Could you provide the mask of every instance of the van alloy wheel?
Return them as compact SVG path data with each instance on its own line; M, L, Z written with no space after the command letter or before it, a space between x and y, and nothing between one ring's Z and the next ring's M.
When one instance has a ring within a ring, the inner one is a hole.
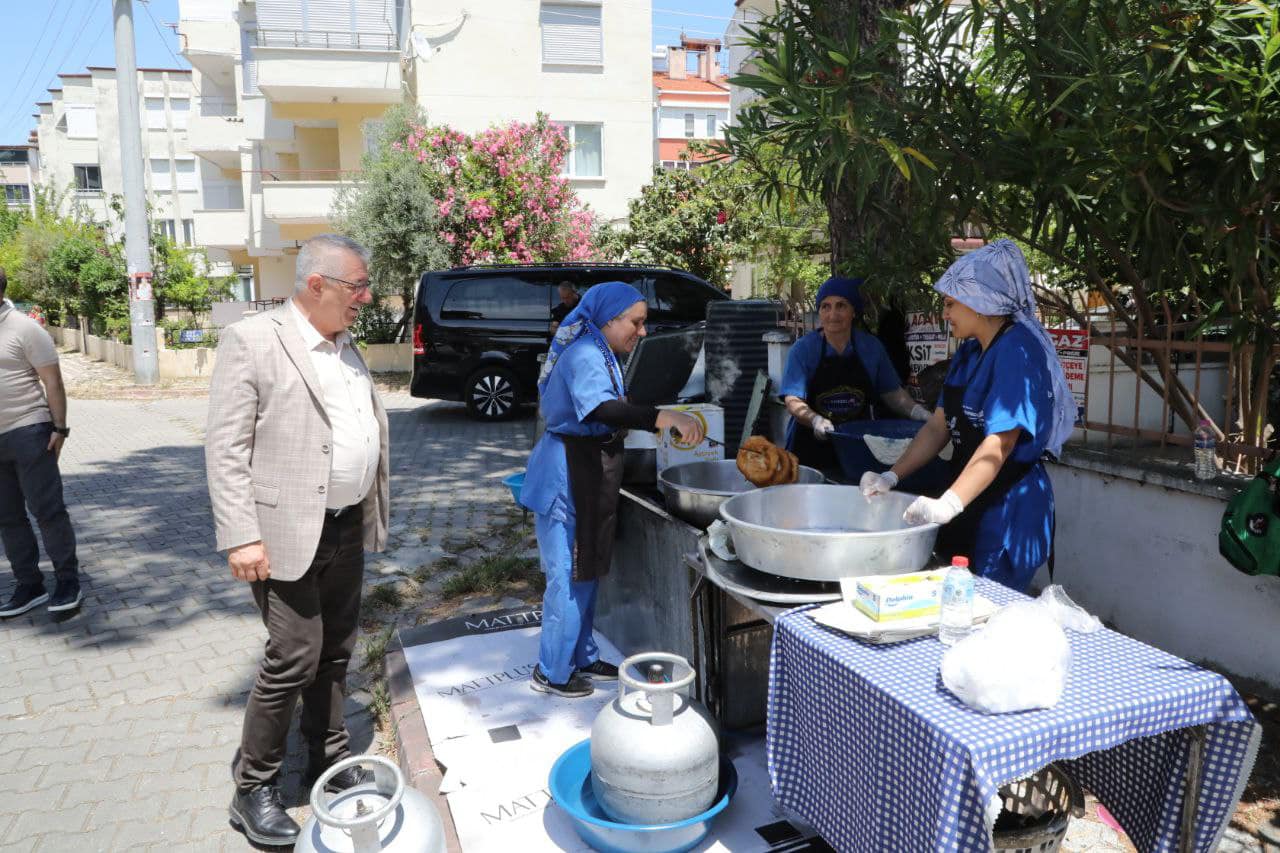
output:
M467 383L466 400L467 409L472 416L484 420L500 420L510 416L515 410L517 403L517 395L513 376L508 370L500 368L478 370Z

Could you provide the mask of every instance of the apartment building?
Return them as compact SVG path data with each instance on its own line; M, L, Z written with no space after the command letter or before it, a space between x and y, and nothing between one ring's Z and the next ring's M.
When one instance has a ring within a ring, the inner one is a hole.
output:
M60 87L49 90L51 99L37 104L35 137L41 166L40 183L58 194L65 214L74 206L97 221L114 226L117 217L109 210L112 196L123 196L116 72L112 67L90 67L83 73L59 74ZM192 73L183 69L141 68L137 76L141 120L145 186L153 225L178 243L193 246L201 244L195 222L195 211L203 206L202 166L188 145L188 127L193 101Z
M340 187L355 179L387 106L409 99L424 105L431 121L470 132L513 119L532 120L540 110L565 125L576 146L565 168L582 198L607 219L625 217L626 203L647 180L650 167L649 3L639 0L605 8L602 2L542 2L494 0L480 6L417 0L179 0L182 51L193 66L194 102L190 126L191 149L209 168L204 173L204 207L194 213L202 243L238 267L252 269L257 299L291 293L295 254L301 241L332 228L330 212Z
M33 191L39 180L39 149L33 144L20 145L0 146L0 186L3 186L5 206L8 210L23 209L33 209Z
M777 13L777 0L734 0L734 13L725 31L725 45L727 49L727 73L732 76L743 72L754 54L745 43L745 30L755 26L763 19ZM730 86L730 119L731 123L744 106L755 95L749 91L737 86Z
M654 99L654 162L666 169L685 169L711 158L689 151L689 142L696 141L710 143L722 139L724 129L729 120L730 92L727 79L719 70L720 41L716 39L696 39L682 36L680 45L666 48L663 67L653 69L652 80Z

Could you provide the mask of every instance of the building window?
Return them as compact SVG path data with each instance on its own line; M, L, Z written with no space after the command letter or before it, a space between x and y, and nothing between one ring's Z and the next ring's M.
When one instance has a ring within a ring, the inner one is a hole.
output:
M695 136L695 115L691 113L684 114L684 137L691 138Z
M166 158L154 158L149 161L152 175L152 191L170 191L173 187L172 173L170 169L170 161Z
M75 186L78 194L99 194L102 190L101 173L99 165L74 165L74 172Z
M190 98L175 98L170 100L170 110L174 128L178 130L185 130L188 126L188 120L190 113Z
M706 138L715 138L717 135L717 119L715 114L708 114L706 117Z
M177 190L184 192L193 192L198 190L198 179L195 159L179 159L175 161L177 176Z
M571 177L588 178L602 177L602 125L577 123L561 125L570 143L571 149L564 162L563 174Z
M154 225L155 231L160 235L165 237L171 242L176 242L176 236L175 225L174 220L164 219L162 220L155 220Z
M361 124L363 137L364 153L376 155L377 153L378 143L383 131L384 123L382 119L367 119Z
M164 107L164 99L157 97L147 97L145 100L145 106L144 110L146 122L146 128L154 130L164 130L167 126Z
M5 201L8 206L28 206L30 203L30 189L28 185L22 184L4 184Z
M65 110L64 118L66 123L66 130L68 138L78 138L93 139L97 138L96 111L94 105L82 104L67 104Z
M182 219L183 241L184 245L195 246L194 229L194 219Z
M539 17L542 37L542 62L548 65L558 65L599 66L603 64L602 45L601 7L597 5L554 3L545 3L541 5Z

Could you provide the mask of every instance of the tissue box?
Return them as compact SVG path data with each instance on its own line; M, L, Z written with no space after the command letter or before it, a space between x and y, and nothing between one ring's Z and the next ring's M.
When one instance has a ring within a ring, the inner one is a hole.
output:
M695 461L716 461L724 458L724 415L722 407L709 404L690 404L686 405L664 405L657 408L687 413L700 420L703 426L706 437L722 443L713 447L706 439L696 445L691 446L670 435L669 431L661 431L657 437L656 467L659 474L668 467Z
M895 575L872 576L841 580L843 594L858 610L874 621L881 622L938 615L940 611L942 587L944 572L914 572Z

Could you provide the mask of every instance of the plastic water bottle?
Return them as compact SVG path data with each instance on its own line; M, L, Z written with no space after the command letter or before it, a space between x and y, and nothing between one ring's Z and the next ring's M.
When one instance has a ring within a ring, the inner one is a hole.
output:
M951 646L969 634L972 628L973 615L974 581L969 569L969 560L965 557L953 557L952 564L945 575L942 592L939 631L939 639L945 646Z
M1202 419L1194 434L1194 473L1197 480L1212 480L1217 474L1215 458L1216 450L1216 437L1208 420Z

